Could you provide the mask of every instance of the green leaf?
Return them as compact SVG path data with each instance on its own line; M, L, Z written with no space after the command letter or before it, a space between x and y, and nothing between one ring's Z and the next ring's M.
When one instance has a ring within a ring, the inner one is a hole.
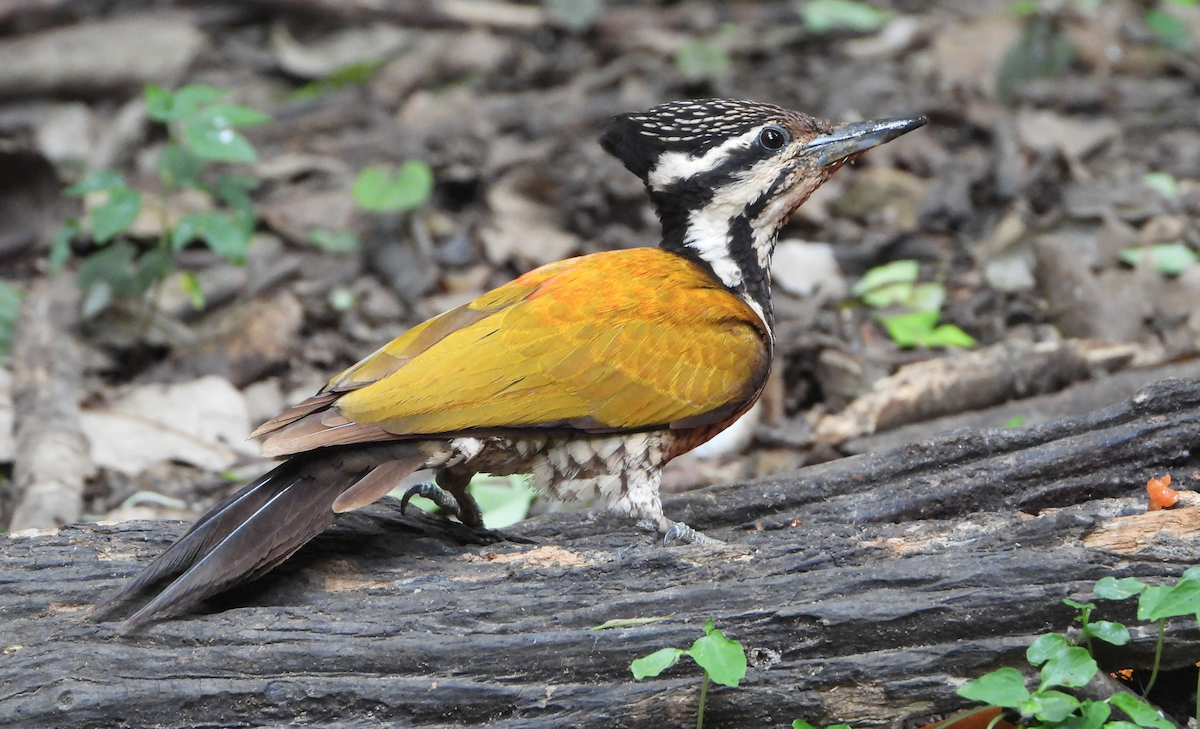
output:
M1093 603L1080 603L1065 597L1062 602L1068 606L1082 611L1085 610L1093 610L1097 606Z
M795 719L792 724L792 729L818 729L811 724L805 721L799 719Z
M55 234L51 241L48 259L51 273L55 274L62 270L68 260L72 252L71 244L81 231L78 221L74 219L69 219L64 224Z
M128 287L133 277L132 263L136 255L136 248L128 242L123 241L114 243L91 254L82 261L76 274L78 288L85 293L81 311L85 318L91 318L109 306L120 290Z
M117 290L118 295L129 298L140 296L157 282L163 279L173 271L174 267L173 259L164 251L156 249L145 252L138 261L136 272L125 284Z
M1119 257L1122 262L1135 267L1145 256L1149 256L1156 271L1164 275L1176 275L1188 266L1197 262L1200 258L1191 248L1182 243L1159 244L1146 247L1125 249L1120 252Z
M1006 708L1017 708L1032 696L1025 687L1025 678L1013 667L1003 667L982 676L957 689L956 693L964 698Z
M228 91L207 85L193 84L181 88L172 94L155 85L148 85L144 90L147 116L154 120L166 123L185 120L195 116L202 107L211 104L228 95Z
M684 42L675 55L675 64L681 75L692 81L710 80L719 76L728 69L730 62L729 54L722 48L711 41L700 38L691 38Z
M648 677L657 676L667 669L674 665L686 651L675 648L663 648L651 654L633 661L630 666L636 681Z
M122 186L108 190L108 200L90 211L92 234L95 240L102 244L109 241L118 234L127 230L137 218L142 206L141 194L134 188Z
M1160 8L1153 8L1146 11L1144 21L1161 45L1176 51L1184 53L1190 52L1194 46L1187 27L1177 16Z
M893 284L914 284L918 276L918 263L914 260L896 260L871 269L852 287L852 294L872 307L880 308L907 300L910 295L911 286L901 290L905 292L901 298L885 296L877 301L870 300L867 295L875 295L878 290Z
M1083 631L1084 636L1091 636L1104 641L1110 644L1119 646L1127 644L1131 637L1127 628L1119 623L1108 621L1096 621L1089 624Z
M1019 427L1027 420L1027 416L1023 415L1015 415L1007 420L1004 424L1004 428L1012 428Z
M218 177L216 185L216 192L232 210L235 221L243 228L252 232L257 223L257 216L253 202L248 193L258 187L259 181L255 177L244 175L235 175L227 173L221 173Z
M107 281L96 281L89 288L85 289L85 295L81 305L81 316L85 319L90 319L109 307L114 297L112 284Z
M892 14L886 11L877 9L865 3L852 0L810 0L801 6L800 11L806 29L812 33L819 34L834 30L847 30L865 32L878 29L888 21Z
M1140 593L1147 588L1145 584L1133 577L1129 577L1118 580L1111 576L1103 578L1096 583L1093 592L1098 598L1110 600L1122 600Z
M1071 647L1054 655L1042 665L1040 691L1052 686L1077 687L1086 685L1098 670L1098 666L1087 650L1081 647Z
M1085 700L1081 703L1079 715L1068 717L1057 729L1099 729L1110 716L1111 709L1108 703L1100 701Z
M1138 726L1155 729L1174 729L1174 725L1166 719L1156 710L1148 704L1129 693L1119 692L1110 697L1112 704L1129 716Z
M423 162L416 160L408 160L401 166L394 177L389 175L382 167L368 167L359 172L353 184L351 194L357 204L365 210L373 212L403 212L415 209L425 202L433 188L434 177L431 168Z
M82 197L90 193L105 190L109 190L126 186L124 179L119 173L111 169L91 170L78 182L64 190L63 194L72 197Z
M956 325L950 324L945 324L937 327L924 339L921 346L934 347L970 348L976 345L976 340Z
M257 161L257 155L247 139L230 127L219 127L204 123L188 124L184 131L183 138L190 150L198 157L206 161L251 163Z
M1138 603L1137 618L1146 621L1153 620L1152 616L1155 612L1159 600L1165 595L1169 588L1166 586L1148 586L1140 594Z
M469 488L480 507L485 523L492 529L505 527L525 519L536 494L528 485L527 480L523 477L495 477L481 475L471 480Z
M1052 633L1039 636L1026 651L1026 658L1033 666L1039 666L1070 648L1071 644L1065 637L1059 634Z
M327 253L342 253L357 250L360 244L358 237L350 232L336 232L315 228L309 231L309 241L316 248Z
M174 142L170 142L163 149L156 163L156 170L162 180L170 187L178 187L186 185L200 187L200 175L205 163L188 149Z
M249 107L233 104L214 104L205 108L196 115L196 121L220 128L229 128L259 125L269 122L272 118L269 114Z
M180 279L181 287L189 296L194 309L199 312L205 308L206 298L198 280L194 274L190 272L182 272Z
M1070 695L1057 691L1038 691L1023 706L1022 714L1035 716L1045 722L1059 722L1064 720L1075 712L1080 706L1079 701Z
M1178 195L1178 184L1176 178L1169 173L1157 172L1143 174L1142 181L1145 186L1154 190L1167 199L1175 199Z
M251 232L240 226L228 215L217 212L203 212L188 214L177 223L171 234L171 242L173 250L178 250L194 239L201 239L214 251L231 262L238 264L244 263L245 255L251 240Z
M19 316L23 294L22 290L15 285L7 281L0 280L0 357L7 357L10 352L13 338Z
M740 643L728 639L721 631L713 629L694 643L690 650L690 654L695 661L708 672L714 682L735 688L745 676L747 668L747 661L744 649Z
M1161 593L1157 594L1153 605L1144 617L1140 605L1138 617L1145 620L1156 621L1168 618L1195 614L1200 612L1200 579L1189 579L1186 575L1174 585L1164 588ZM1149 593L1157 588L1149 588L1143 594L1143 598Z

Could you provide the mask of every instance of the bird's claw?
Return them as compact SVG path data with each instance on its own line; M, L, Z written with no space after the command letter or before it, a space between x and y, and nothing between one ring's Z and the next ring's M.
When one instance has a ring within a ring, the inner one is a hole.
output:
M681 522L672 522L670 528L664 533L663 542L664 547L669 546L672 541L678 541L687 544L724 545L723 541L708 536Z
M459 513L458 502L452 495L432 482L423 482L409 488L401 498L400 511L404 513L412 497L419 496L431 500L441 509L457 516Z

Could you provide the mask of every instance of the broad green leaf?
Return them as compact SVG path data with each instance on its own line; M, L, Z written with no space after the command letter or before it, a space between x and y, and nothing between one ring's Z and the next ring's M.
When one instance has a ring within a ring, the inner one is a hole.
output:
M914 286L907 300L899 302L903 305L919 311L940 311L945 299L945 287L938 283L926 283Z
M259 181L252 176L223 173L218 176L216 187L216 192L223 199L233 212L234 218L239 225L248 231L252 231L257 222L257 216L254 204L248 193L258 187Z
M1099 729L1110 716L1111 709L1108 703L1099 701L1085 700L1081 703L1079 715L1068 717L1057 729Z
M470 490L480 507L485 524L492 529L505 527L525 519L536 494L528 485L524 477L493 477L481 475L471 481Z
M92 234L95 240L103 245L117 235L127 230L137 218L142 206L141 194L134 188L123 186L109 189L107 200L90 211Z
M1123 249L1118 256L1122 262L1135 267L1143 258L1148 256L1156 271L1164 275L1175 275L1181 272L1188 266L1197 262L1200 258L1194 250L1182 243L1152 245L1147 247Z
M1126 721L1112 721L1104 724L1104 729L1139 729L1138 725L1134 723Z
M1040 691L1032 695L1030 700L1025 703L1022 713L1028 715L1033 715L1045 722L1059 722L1064 720L1078 709L1080 705L1078 700L1067 694L1057 691Z
M126 186L124 179L119 173L111 169L91 170L78 182L66 188L62 194L73 197L81 197L93 192L112 189Z
M1181 578L1175 585L1166 587L1162 593L1158 594L1157 599L1144 618L1142 612L1139 606L1139 618L1152 621L1158 621L1166 618L1190 615L1200 612L1200 580ZM1154 589L1150 587L1144 595Z
M257 155L247 139L231 127L221 127L205 123L195 123L186 125L183 136L187 145L196 156L207 161L251 163L257 161Z
M1154 729L1174 729L1174 724L1166 719L1156 710L1148 704L1129 693L1119 692L1110 697L1112 704L1125 713L1139 726Z
M205 163L189 150L174 142L170 142L163 149L156 164L156 170L160 177L168 186L175 187L186 185L200 187L200 175Z
M391 176L381 167L367 167L358 174L352 187L352 196L358 205L364 209L373 212L403 212L415 209L425 202L433 188L434 178L431 168L423 162L416 160L408 160L400 167L395 176Z
M867 300L866 294L892 284L902 283L913 284L918 278L918 262L906 259L894 261L871 269L852 287L852 294L856 297L861 298L869 305L879 307L899 302L890 300L880 304L876 304Z
M722 632L715 629L696 640L689 652L695 661L708 672L714 682L735 688L745 676L747 668L746 654L740 643L726 638Z
M797 719L792 722L792 729L818 729L811 724L805 721Z
M1178 184L1176 178L1169 173L1157 172L1143 174L1142 181L1145 186L1154 190L1167 199L1175 199L1178 195Z
M1082 611L1095 609L1096 605L1093 603L1080 603L1065 597L1062 602L1068 606Z
M846 30L864 32L875 30L884 25L890 18L892 14L884 10L877 9L866 3L853 0L810 0L799 7L806 29L812 33L819 34L834 30Z
M1098 598L1110 600L1122 600L1140 593L1147 588L1145 584L1133 577L1119 579L1109 576L1101 579L1096 584L1093 591Z
M1154 619L1150 616L1155 614L1158 602L1165 595L1170 587L1160 585L1158 586L1148 586L1142 591L1139 597L1137 615L1137 619L1148 621Z
M147 85L144 90L147 116L154 120L166 123L177 121L193 116L202 106L213 103L227 95L227 91L209 86L195 84L186 86L173 93L155 85Z
M1012 667L1003 667L982 676L957 689L956 693L964 698L1006 708L1017 708L1032 696L1025 687L1025 680L1021 673Z
M228 215L217 212L202 212L188 214L177 223L171 234L171 242L173 250L178 250L194 239L201 239L214 251L231 262L239 264L243 263L251 238L251 232L240 226Z
M221 128L228 128L260 125L271 121L271 116L261 111L244 106L232 104L214 104L205 108L196 115L196 121Z
M309 241L315 247L327 253L342 253L357 250L361 243L355 234L343 231L337 232L314 228L309 231Z
M1110 644L1119 646L1127 644L1131 637L1127 628L1119 623L1107 621L1096 621L1088 624L1082 633L1086 636L1091 636L1104 641Z
M112 285L106 281L97 281L86 289L81 306L81 316L85 319L91 319L111 305L113 298Z
M950 324L944 324L935 328L925 339L922 346L935 347L969 348L975 346L976 340L956 325Z
M1063 636L1059 634L1051 633L1039 636L1026 651L1026 658L1033 666L1039 666L1054 657L1062 653L1071 647L1071 643Z
M675 58L675 65L679 72L686 78L693 81L711 80L719 76L728 69L730 62L728 53L722 48L711 41L700 38L691 38L683 43L677 52Z
M121 240L93 253L82 260L76 274L76 279L79 289L85 293L81 311L85 318L91 318L105 309L121 291L130 288L135 273L133 264L137 251L133 245Z
M7 281L0 280L0 358L7 357L10 351L13 337L19 316L23 294L22 290L15 285Z
M1173 50L1186 53L1191 51L1194 44L1186 24L1175 15L1160 8L1151 8L1144 14L1144 20L1147 26L1154 34L1159 43Z
M640 680L644 678L658 675L675 664L686 651L675 648L663 648L651 654L633 661L630 666L635 679Z
M1052 686L1077 687L1086 685L1096 673L1098 668L1096 663L1087 650L1081 647L1071 647L1056 654L1044 663L1041 669L1041 681L1040 690L1044 690Z
M155 248L143 254L138 261L136 271L125 284L117 290L118 295L129 298L140 296L156 283L166 277L174 268L174 261L167 253Z

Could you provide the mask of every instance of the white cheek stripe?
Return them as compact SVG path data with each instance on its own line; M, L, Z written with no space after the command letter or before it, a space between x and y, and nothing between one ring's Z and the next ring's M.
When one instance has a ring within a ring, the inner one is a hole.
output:
M648 173L647 182L652 189L662 189L672 184L717 167L722 159L738 148L746 148L755 141L760 130L756 127L713 148L696 158L683 152L671 151L663 153L655 167Z

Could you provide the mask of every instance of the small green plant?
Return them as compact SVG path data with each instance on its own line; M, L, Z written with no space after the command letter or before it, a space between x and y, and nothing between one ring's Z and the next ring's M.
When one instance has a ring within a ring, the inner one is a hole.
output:
M747 663L745 652L740 643L730 640L719 630L715 628L714 622L710 617L704 625L704 635L695 641L690 649L664 648L632 662L630 668L636 680L656 676L675 664L683 656L688 655L704 670L697 712L697 729L702 729L707 693L710 680L723 685L736 687L746 673Z
M895 15L889 11L876 8L866 3L853 0L809 0L800 5L799 10L805 27L810 33L821 34L837 30L868 32L877 30Z
M84 255L77 272L77 282L84 294L83 315L90 318L107 308L117 298L138 298L176 269L174 254L193 241L200 240L221 256L237 264L243 262L258 218L248 193L258 185L256 178L209 169L215 163L247 163L256 161L255 149L237 129L269 121L269 116L256 110L222 101L229 92L209 86L190 84L173 93L151 84L144 91L147 116L166 125L170 136L155 165L159 180L160 235L156 245L145 247L130 240L127 234L143 210L143 195L114 170L94 170L63 192L69 196L85 198L86 210L83 218L68 220L52 242L49 258L52 270L60 270L72 256L72 241L88 231L96 249ZM172 194L189 187L222 204L223 208L186 214L177 220L170 220L167 209ZM203 294L193 277L184 275L184 285L198 307L203 305Z
M957 326L948 324L938 325L941 307L945 299L945 287L939 283L918 283L918 263L912 260L899 260L871 269L857 282L852 291L853 295L869 307L877 310L875 317L887 330L893 341L901 347L973 347L976 341Z
M1169 173L1159 172L1151 172L1143 175L1142 180L1143 185L1157 192L1163 197L1168 200L1174 200L1178 195L1178 183L1175 177Z
M1173 725L1145 700L1123 691L1100 701L1089 699L1080 700L1058 689L1084 687L1099 670L1092 654L1093 640L1100 640L1116 646L1125 645L1130 639L1129 630L1119 623L1091 620L1096 604L1064 600L1065 604L1079 610L1080 635L1074 641L1061 634L1048 634L1038 637L1026 652L1026 658L1036 669L1038 688L1030 692L1021 672L1011 667L1000 668L966 684L957 691L960 696L1006 709L1018 716L1018 726L1051 729L1172 729ZM1159 674L1166 620L1173 617L1192 615L1200 619L1200 567L1191 567L1172 585L1148 586L1135 578L1102 578L1094 587L1095 597L1105 600L1120 600L1139 595L1137 618L1158 623L1158 638L1152 672L1141 694L1149 697ZM1125 713L1133 722L1109 721L1113 706ZM1200 717L1200 696L1198 692L1196 712Z
M1194 250L1182 243L1171 243L1123 249L1119 255L1120 261L1134 267L1145 257L1149 257L1154 269L1159 273L1165 275L1177 275L1189 266L1197 262L1200 258Z

